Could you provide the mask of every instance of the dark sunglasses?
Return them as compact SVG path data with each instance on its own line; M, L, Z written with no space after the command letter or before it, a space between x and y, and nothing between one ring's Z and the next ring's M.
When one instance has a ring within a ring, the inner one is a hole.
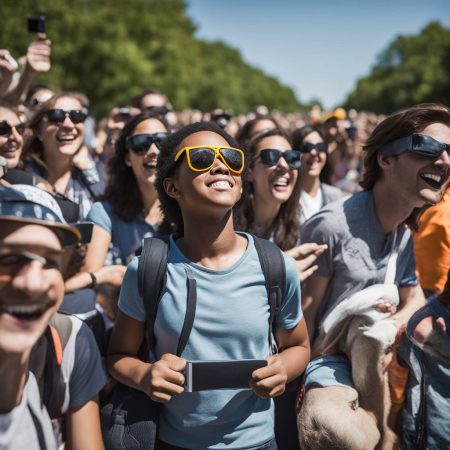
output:
M263 164L270 166L276 165L281 157L283 157L290 168L295 169L299 169L301 165L301 155L300 151L296 150L289 150L283 151L275 149L264 149L260 151L260 157Z
M48 122L57 123L63 123L65 119L68 115L74 124L82 123L86 120L87 116L86 112L82 110L73 110L53 109L49 109L45 114Z
M408 136L394 140L380 147L379 151L386 156L394 156L406 152L410 152L418 154L418 155L430 158L437 158L445 151L449 151L450 146L435 139L429 136L415 133Z
M164 116L168 114L171 110L165 106L151 106L143 109L145 110L143 111L148 111L153 113L157 115Z
M216 159L220 159L230 171L239 176L244 170L245 161L244 152L240 149L232 147L209 145L202 146L182 147L177 153L174 158L175 162L179 160L184 153L186 153L188 165L191 170L197 172L204 172L209 170L213 166Z
M147 134L139 134L126 137L126 148L133 151L136 155L144 155L148 150L153 143L159 149L162 142L169 136L169 132L157 132L159 133Z
M9 122L5 120L1 121L0 122L0 135L3 136L9 136L11 133L13 128L15 128L17 132L22 136L25 130L25 125L21 123L17 125L12 126L14 125L9 124Z
M314 143L304 142L306 143L303 143L300 149L301 154L302 153L308 153L315 149L319 152L327 153L328 151L328 144L324 142L320 142Z

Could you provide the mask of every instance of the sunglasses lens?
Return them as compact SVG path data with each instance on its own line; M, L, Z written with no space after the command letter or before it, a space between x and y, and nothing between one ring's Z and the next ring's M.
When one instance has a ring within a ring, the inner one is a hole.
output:
M229 148L221 148L220 152L227 164L230 169L235 172L239 172L243 169L244 161L243 154L235 149Z
M6 121L0 121L0 135L9 135L11 132L12 128L10 124Z
M419 155L427 157L436 158L440 156L444 150L449 147L444 144L429 136L418 134L413 134L413 151Z
M316 149L320 152L328 153L328 144L324 142L321 142L316 144Z
M73 123L77 124L78 123L82 123L86 120L87 116L88 115L84 112L80 110L73 110L69 111L69 116Z
M151 145L152 145L154 141L151 135L147 134L140 135L135 135L128 138L128 148L138 155L142 155L146 153Z
M190 150L190 161L193 168L197 170L206 170L211 167L214 162L216 155L214 151L210 148L204 147L206 148L195 148Z
M54 123L60 123L64 122L65 117L65 113L64 110L60 109L52 109L48 111L47 110L46 116L48 121Z
M261 161L266 165L273 166L271 165L276 165L281 155L281 151L273 149L263 149L265 150L261 150L260 155Z
M283 156L288 164L290 168L296 169L300 168L301 164L301 154L299 151L293 150L288 150L283 153Z

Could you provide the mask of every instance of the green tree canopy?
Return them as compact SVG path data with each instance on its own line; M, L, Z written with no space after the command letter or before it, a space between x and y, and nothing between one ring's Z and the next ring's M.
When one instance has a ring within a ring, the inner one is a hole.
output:
M369 76L360 79L357 83L356 89L349 95L345 103L346 108L352 107L360 110L364 109L378 113L390 113L403 107L424 102L438 102L450 105L450 29L443 27L439 22L431 22L417 36L399 36L379 55L378 59Z
M15 58L23 55L32 37L26 31L26 16L40 14L47 16L47 33L52 42L52 68L49 73L41 76L39 81L48 83L57 90L78 90L87 94L91 101L94 114L106 114L113 106L129 104L132 98L148 87L155 87L166 93L176 109L195 108L207 111L217 107L231 108L236 112L248 111L258 104L264 104L271 108L289 112L297 109L301 106L290 88L283 86L275 78L268 76L244 62L239 52L219 42L211 43L194 38L195 26L185 12L186 6L184 0L128 0L124 1L80 0L1 0L0 5L0 14L3 18L0 30L0 48L8 48Z

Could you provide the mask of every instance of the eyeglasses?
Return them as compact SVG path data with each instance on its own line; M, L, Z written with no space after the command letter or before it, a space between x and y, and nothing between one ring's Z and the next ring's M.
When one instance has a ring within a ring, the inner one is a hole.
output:
M63 123L65 119L68 115L73 123L76 124L82 123L86 120L87 116L86 112L82 110L73 110L53 109L49 109L45 114L48 122L57 123Z
M216 159L219 158L226 166L230 171L237 175L241 174L244 169L244 152L240 149L229 147L207 145L202 146L184 147L178 151L174 158L175 163L179 159L184 152L186 152L188 165L190 169L196 172L201 172L208 171L213 165Z
M133 151L136 154L141 156L145 154L153 143L159 149L162 142L164 140L169 136L169 132L157 132L159 133L147 134L139 134L126 137L126 148Z
M33 261L37 261L42 264L45 269L54 268L60 269L61 262L58 257L43 257L34 253L25 250L21 250L16 253L0 253L0 266L10 268L8 269L14 270L14 268L21 267Z
M306 143L303 143L300 149L301 154L302 153L308 153L315 149L319 152L327 153L328 151L328 144L324 142L320 142L314 143L304 142Z
M0 122L0 135L3 136L9 136L11 133L13 128L15 128L17 132L21 135L24 133L25 129L25 125L21 123L16 125L11 125L8 121L4 120Z
M418 155L430 158L438 158L445 150L449 151L450 146L435 139L429 136L415 133L408 136L394 140L380 147L379 151L386 156L394 156L406 152L410 152L418 154Z
M301 165L301 155L300 151L296 150L289 150L283 151L275 149L262 149L259 155L263 164L270 166L276 165L281 157L283 157L290 168L295 169L299 169Z

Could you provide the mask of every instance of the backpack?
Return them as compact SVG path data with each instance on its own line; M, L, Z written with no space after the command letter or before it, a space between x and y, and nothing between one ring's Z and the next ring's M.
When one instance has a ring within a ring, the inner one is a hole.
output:
M150 450L154 450L155 446L159 416L160 404L153 401L145 393L119 384L114 391L110 399L101 409L102 432L106 449L117 449L138 448ZM145 327L146 333L146 340L138 353L142 360L150 349L155 349L154 326L158 308L167 276L168 252L168 239L152 237L144 239L138 270L138 290L143 300L146 313ZM273 336L274 319L284 294L286 281L286 271L282 251L273 243L254 236L255 245L265 279L270 310L269 317L269 344L272 352L277 351ZM186 313L179 340L176 354L180 356L188 340L194 322L196 305L196 280L188 273L188 295Z
M41 401L46 407L51 420L60 418L63 414L62 409L64 405L66 386L61 368L64 349L68 342L72 332L72 322L69 316L57 312L52 318L44 333L33 348L30 356L29 369L35 376L39 388Z

